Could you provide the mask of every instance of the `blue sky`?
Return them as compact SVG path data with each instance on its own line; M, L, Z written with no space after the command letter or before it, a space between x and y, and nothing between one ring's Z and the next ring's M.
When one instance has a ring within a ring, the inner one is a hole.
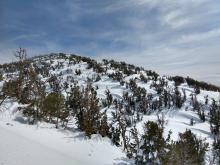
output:
M142 66L148 69L153 69L163 74L180 75L189 76L214 83L220 85L220 1L218 0L108 0L18 0L0 0L0 63L13 61L13 52L19 47L23 47L27 49L29 56L55 52L74 53L93 57L98 59L105 58L111 58Z

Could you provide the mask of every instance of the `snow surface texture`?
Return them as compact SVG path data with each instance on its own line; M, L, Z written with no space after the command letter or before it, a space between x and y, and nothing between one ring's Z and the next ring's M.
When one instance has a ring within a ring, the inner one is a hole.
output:
M107 138L103 138L98 135L93 135L91 139L86 138L83 133L78 131L76 132L64 130L55 129L54 125L46 123L40 123L37 125L32 125L22 124L21 121L17 123L18 118L14 121L13 115L8 113L1 113L0 120L0 165L62 165L60 164L69 165L113 165L126 165L130 164L128 159L126 157L125 153L123 153L121 149L117 147L112 145L111 141Z
M55 129L54 125L46 123L39 123L36 125L27 125L19 111L16 110L19 104L12 100L7 100L0 108L0 165L58 165L62 164L67 165L85 165L89 164L93 165L103 165L108 164L123 165L132 164L132 161L128 159L120 147L114 146L108 138L103 138L98 135L93 135L91 139L86 138L82 132L76 131L70 124L74 125L74 120L69 122L71 130ZM210 126L208 122L201 122L197 113L191 110L192 108L189 102L186 101L184 105L181 109L177 109L173 108L169 110L165 109L161 111L165 116L167 123L165 126L165 137L171 129L172 133L171 139L177 140L179 133L189 129L199 137L204 138L211 144L213 140L213 138L210 132ZM69 75L78 81L78 85L82 86L86 85L87 77L92 79L98 75L91 69L87 69L87 63L83 62L73 65L68 65L68 62L62 59L55 59L52 66L56 66L58 62L63 62L63 67L49 72L57 75L62 74L59 78L63 84ZM100 99L106 98L105 93L106 89L109 89L114 98L121 99L124 91L130 91L124 87L126 86L121 86L119 82L113 80L106 75L102 75L100 80L96 82L93 82L93 86L98 86L97 95ZM212 99L219 100L219 92L206 91L202 90L197 97L198 102L204 102L204 97L208 95L210 101ZM145 115L142 122L137 123L137 128L140 134L143 132L142 126L147 120L156 121L157 119L157 114L156 112L149 115ZM137 85L146 89L148 94L152 94L157 99L156 91L150 87L152 82L144 83L137 79ZM190 94L194 91L186 84L181 84L178 90L184 89L186 90L187 100L190 100ZM115 109L111 107L102 109L102 111L107 110L108 120L111 120L111 112ZM135 74L135 75L124 77L124 80L128 82L132 78L139 78L141 74ZM73 74L76 69L80 69L82 73L81 75L77 75ZM174 82L168 81L169 87L174 89ZM194 119L195 123L192 127L190 124L190 119ZM116 72L112 69L109 69L108 73ZM49 84L46 91L50 92ZM68 68L72 70L72 72L67 72ZM0 89L3 84L3 82L0 82ZM62 91L63 95L66 96L66 92ZM42 78L42 80L46 82L46 78ZM51 63L48 59L47 64Z

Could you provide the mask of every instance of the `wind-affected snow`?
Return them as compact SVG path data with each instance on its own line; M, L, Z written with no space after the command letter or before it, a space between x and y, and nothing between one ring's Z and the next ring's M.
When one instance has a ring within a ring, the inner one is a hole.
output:
M42 122L35 125L30 125L26 124L17 107L21 106L15 101L8 99L0 108L0 165L84 165L125 165L132 164L132 160L130 160L126 157L126 153L119 147L114 146L109 138L103 138L99 135L93 135L91 139L86 138L83 133L72 127L66 130L60 129L56 129L53 124L43 123ZM189 129L199 137L204 138L211 144L213 140L210 129L210 125L207 121L202 123L197 113L193 111L190 102L190 97L193 92L193 88L191 88L186 84L182 84L178 87L180 91L184 89L186 93L187 99L182 108L178 109L173 108L169 109L164 109L159 113L164 115L167 122L165 126L165 132L164 136L166 136L171 129L172 133L171 138L177 141L179 133ZM64 60L59 60L63 62L64 68L49 71L52 74L63 74L59 78L62 85L69 75L74 79L78 81L78 85L85 86L88 78L92 79L98 75L91 69L87 69L87 65L84 61L78 64L68 66L68 62ZM113 80L106 75L102 75L100 80L91 84L95 87L98 86L97 95L100 99L106 98L105 92L107 88L115 99L122 99L125 91L130 92L130 90L123 86L118 82ZM201 90L200 94L197 95L197 100L204 103L205 97L208 96L211 105L211 99L219 100L220 96L218 92L207 91ZM143 123L149 120L156 121L158 112L156 112L149 115L144 115L142 121L137 124L137 128L140 134L143 133ZM146 89L148 94L152 94L156 97L157 92L151 87L151 81L144 83L139 80L136 81L138 86ZM108 120L111 120L111 112L114 112L114 107L101 109L107 111ZM139 78L141 74L135 74L131 76L124 77L124 79L127 83L130 79ZM76 69L80 69L82 73L81 75L72 74ZM171 89L174 88L173 82L168 81L168 84ZM190 125L190 120L194 119L194 126ZM59 62L54 60L53 67ZM107 73L111 73L115 71L109 69ZM47 92L50 92L50 88L47 85ZM0 90L3 84L3 80L0 84ZM67 95L65 91L62 91L63 95ZM47 84L45 78L42 78L43 81ZM73 71L67 71L68 69Z
M111 164L120 165L126 165L130 164L127 158L125 153L123 153L121 149L114 146L108 138L103 138L98 135L93 135L91 139L86 138L83 133L75 130L75 131L56 129L53 125L46 123L41 123L38 125L32 125L22 124L21 122L13 121L12 118L6 118L7 115L2 115L0 118L0 165L62 165L60 164L69 165L113 165Z

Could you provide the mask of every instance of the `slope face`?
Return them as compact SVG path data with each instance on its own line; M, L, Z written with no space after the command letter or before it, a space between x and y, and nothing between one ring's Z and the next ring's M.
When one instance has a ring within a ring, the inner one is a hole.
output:
M126 164L130 164L124 153L118 148L112 145L108 138L102 138L101 136L95 135L90 139L86 138L82 132L76 132L61 130L56 130L53 126L46 123L42 123L37 126L24 125L10 120L12 119L7 118L7 122L1 118L0 125L0 133L1 137L0 148L0 164L7 165L21 165L25 164L34 165L58 165L62 164L69 165L89 165L87 164L95 165L99 165Z
M13 160L21 160L20 164L29 162L38 158L37 154L47 153L48 163L35 161L35 164L59 164L59 162L71 163L72 160L78 164L117 164L130 163L126 157L122 150L130 154L129 146L134 142L131 134L132 130L137 129L137 136L141 139L145 131L144 127L144 123L151 121L157 122L161 117L165 121L163 135L165 137L169 136L169 131L172 130L171 139L175 141L179 139L179 133L184 132L187 128L199 137L204 138L212 145L213 141L212 131L210 129L210 110L214 101L218 102L220 97L219 92L203 90L203 89L218 90L218 87L201 82L188 78L161 76L152 71L147 71L141 68L121 62L104 60L99 63L89 58L72 55L56 54L38 57L28 60L27 63L18 63L1 65L3 77L0 86L2 89L2 100L6 99L1 106L1 119L0 126L3 137L7 142L6 144L0 143L0 148L4 148L10 146L3 155L1 160L6 164L11 154L14 156ZM38 107L40 95L45 98L53 92L61 94L65 105L65 111L61 111L57 112L52 115L46 111L51 105L44 103L48 101L42 101ZM10 82L17 81L21 76L23 84L15 90L10 86ZM85 92L83 96L78 100L81 104L76 104L76 90L78 86L81 93ZM81 128L79 116L82 109L84 115L84 119ZM85 118L92 115L91 120L96 123L91 125ZM14 148L22 153L17 157L15 152L11 153ZM78 130L83 130L92 139L87 139L84 134ZM28 126L28 123L38 123L39 128L36 125ZM137 150L131 157L136 158L138 155ZM206 158L210 157L211 147L207 154ZM98 133L107 137L103 138L99 135L92 135ZM24 91L16 93L17 89L21 89ZM65 134L68 134L67 138L71 140L65 140ZM111 145L111 143L121 147L119 148ZM12 122L13 126L5 125ZM41 95L39 91L43 91L44 96ZM47 109L43 108L43 105L47 105ZM69 130L62 131L62 127ZM14 137L20 141L19 145ZM80 140L75 140L78 135ZM12 161L7 164L12 164L15 162ZM86 96L91 99L85 100ZM143 152L140 148L138 152ZM104 122L106 117L107 124ZM28 152L31 156L27 157ZM18 69L23 66L22 70ZM54 127L59 128L57 131ZM93 117L97 114L97 118ZM104 155L108 157L103 158Z

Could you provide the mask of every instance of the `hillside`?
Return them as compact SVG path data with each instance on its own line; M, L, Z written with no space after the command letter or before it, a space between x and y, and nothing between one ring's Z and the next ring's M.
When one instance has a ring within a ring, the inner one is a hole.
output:
M8 165L35 164L72 164L170 164L177 164L184 160L186 164L220 164L219 154L220 150L220 87L189 78L165 76L158 75L156 72L113 60L103 60L99 62L89 58L75 55L53 54L25 59L20 51L18 62L0 65L0 88L1 92L0 103L0 134L1 138L0 145L0 164Z

